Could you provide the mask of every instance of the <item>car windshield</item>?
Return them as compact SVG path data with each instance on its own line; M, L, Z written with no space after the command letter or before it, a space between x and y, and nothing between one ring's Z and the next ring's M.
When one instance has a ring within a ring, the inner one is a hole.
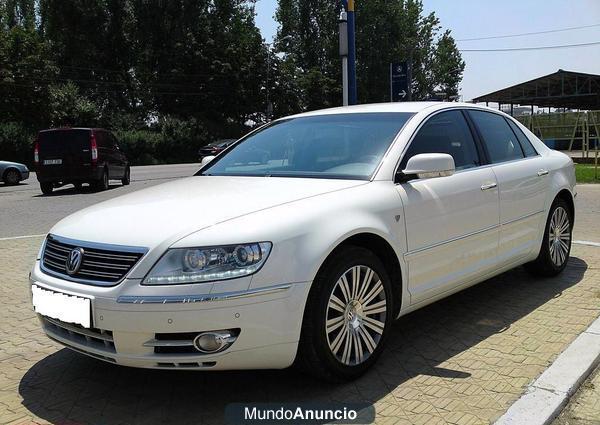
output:
M353 113L292 118L278 121L248 136L222 156L217 158L210 166L197 174L220 176L256 176L369 179L397 134L413 114L407 113Z

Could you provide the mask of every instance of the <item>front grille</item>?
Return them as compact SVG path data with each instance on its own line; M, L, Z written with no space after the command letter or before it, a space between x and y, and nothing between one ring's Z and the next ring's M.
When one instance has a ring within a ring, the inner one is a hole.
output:
M90 247L89 243L66 242L50 235L46 241L42 259L43 268L69 280L103 284L116 284L127 274L143 255L143 250L137 248L130 250L120 250L104 249L98 246ZM66 265L68 257L71 251L77 248L83 248L83 254L81 264L78 271L72 274L67 273Z
M55 319L44 316L40 316L45 331L52 336L57 336L70 342L112 354L116 353L112 332L94 328L85 328L77 324L68 323Z

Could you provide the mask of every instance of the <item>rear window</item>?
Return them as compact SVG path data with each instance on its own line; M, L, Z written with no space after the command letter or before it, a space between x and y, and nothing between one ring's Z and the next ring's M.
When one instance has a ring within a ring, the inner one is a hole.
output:
M40 153L44 153L64 151L74 151L89 148L90 144L90 130L52 130L52 131L39 132L38 140L40 149Z
M492 163L499 163L524 158L524 154L520 145L514 133L509 126L506 120L500 115L488 112L475 110L470 110L469 114L477 127L483 138Z

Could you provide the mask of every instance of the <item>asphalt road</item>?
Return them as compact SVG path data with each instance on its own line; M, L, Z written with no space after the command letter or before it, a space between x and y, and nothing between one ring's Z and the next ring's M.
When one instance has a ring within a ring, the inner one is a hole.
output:
M132 181L130 186L122 186L120 182L112 181L110 190L97 193L86 187L80 194L70 185L57 190L50 196L42 196L34 172L28 180L16 186L5 186L0 182L0 238L44 234L57 222L64 217L83 208L114 197L179 178L193 175L199 168L199 164L180 164L132 167ZM597 219L600 212L600 185L578 185L577 214L573 239L600 243L600 224Z
M163 165L132 167L132 180L130 186L122 186L119 181L111 181L110 190L96 193L86 186L81 192L76 192L71 184L54 191L49 197L42 194L34 172L29 179L16 186L6 186L0 182L0 238L40 234L44 234L59 220L70 214L93 204L131 192L179 178L191 176L200 168L199 164L177 164L175 165Z

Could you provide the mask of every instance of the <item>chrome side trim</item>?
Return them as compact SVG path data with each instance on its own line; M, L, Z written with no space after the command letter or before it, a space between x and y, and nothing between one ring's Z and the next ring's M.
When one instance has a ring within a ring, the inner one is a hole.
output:
M151 339L143 344L143 346L148 347L185 347L194 346L193 340L161 340Z
M511 224L531 217L545 212L545 210L542 210L535 212L504 222L500 224L488 227L465 235L460 236L440 242L432 244L428 246L404 253L404 257L407 258L414 255L424 251L444 245L449 243L454 242L470 237Z
M474 232L453 238L440 242L435 243L428 246L424 247L405 253L404 256L406 258L422 252L427 250L441 246L446 244L464 239L470 237L486 232L499 228L501 226L498 224L491 226Z
M501 226L505 226L531 217L536 215L541 214L545 212L545 210L539 210L539 211L527 214L527 215L519 217L518 218L507 221L501 224Z
M199 295L165 296L119 296L116 303L129 304L178 304L208 302L215 302L253 297L273 294L287 291L293 286L290 284L286 284L251 290L223 293Z

